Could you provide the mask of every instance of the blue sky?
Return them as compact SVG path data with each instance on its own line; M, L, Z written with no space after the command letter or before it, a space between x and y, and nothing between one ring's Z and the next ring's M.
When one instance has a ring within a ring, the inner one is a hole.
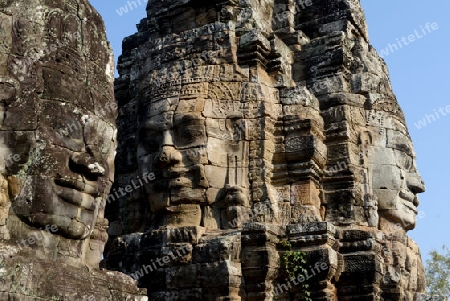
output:
M418 219L418 226L408 234L419 244L425 262L431 249L438 249L444 244L450 245L450 240L447 232L450 227L450 198L446 193L446 187L450 187L449 175L450 167L450 144L448 139L450 130L450 114L445 110L450 104L447 88L450 87L450 67L447 42L450 37L450 21L448 14L450 3L446 1L398 0L361 0L367 19L371 43L380 53L383 49L390 54L384 56L390 71L392 86L405 113L417 156L418 169L427 186L427 191L420 195L421 204L418 209L423 211L423 218ZM109 38L117 58L121 52L121 42L123 38L136 32L136 25L145 15L146 0L135 0L136 6L131 10L127 0L91 0L92 4L98 9L105 21ZM427 23L437 23L438 28L427 31L425 27ZM409 35L414 35L413 43L405 40L408 45L401 41L403 36L407 40ZM394 49L398 38L403 48ZM127 14L119 8L128 6ZM422 27L427 34L423 34Z

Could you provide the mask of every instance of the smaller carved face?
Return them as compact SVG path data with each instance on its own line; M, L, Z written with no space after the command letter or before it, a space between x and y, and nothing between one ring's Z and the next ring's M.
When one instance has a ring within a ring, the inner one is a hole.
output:
M374 146L369 149L370 167L373 192L378 200L378 208L380 215L395 224L399 225L406 230L414 229L416 223L417 207L419 203L417 195L425 191L425 187L423 182L417 171L415 163L415 156L410 138L406 133L401 130L401 125L393 128L388 128L384 133L374 140Z

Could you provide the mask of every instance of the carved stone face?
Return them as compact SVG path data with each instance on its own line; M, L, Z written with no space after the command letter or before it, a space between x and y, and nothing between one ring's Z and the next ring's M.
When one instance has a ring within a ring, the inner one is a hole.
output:
M21 183L21 188L12 199L12 207L16 215L29 224L40 227L47 225L56 225L59 229L58 233L68 238L77 239L84 239L92 232L101 208L101 203L105 198L112 181L110 170L112 165L114 146L114 130L112 126L90 112L85 112L69 103L62 103L55 101L46 101L41 103L42 111L36 134L39 141L26 159L29 165L21 170L19 174L12 177ZM55 111L61 118L55 117Z
M373 146L369 148L369 169L373 192L378 201L378 209L381 217L394 224L406 230L410 230L415 227L418 210L419 201L417 195L425 191L425 186L416 168L415 157L412 144L411 139L407 133L403 122L398 121L395 117L387 115L385 121L391 125L383 128L378 132L374 131Z
M0 15L0 23L5 25L0 32L1 41L0 66L0 145L4 167L0 169L3 178L7 180L7 194L9 213L7 228L13 239L25 239L34 231L51 226L55 229L44 244L45 249L63 249L77 258L84 256L88 263L99 263L103 246L93 246L99 241L105 241L104 212L106 197L113 180L113 161L115 146L115 104L113 99L110 49L106 41L103 25L99 16L88 3L76 3L68 0L63 11L37 1L23 9L13 5L2 8ZM93 260L80 250L85 241L90 253L96 253ZM80 21L80 14L86 21Z
M232 121L225 118L213 119L208 116L205 100L192 98L190 99L164 99L143 104L139 122L138 147L138 157L139 173L143 175L150 173L155 174L155 180L145 186L146 197L150 204L151 211L163 219L161 223L165 225L184 225L181 219L186 220L189 225L200 225L201 207L211 205L221 197L225 199L227 185L235 186L237 181L247 181L237 169L241 169L242 143L233 140L233 128ZM248 201L241 201L242 204L248 205ZM231 156L236 152L238 156ZM220 124L224 127L219 130Z
M164 100L159 103L148 104L151 108L148 111L158 111L157 115L150 116L140 124L139 133L139 154L140 166L142 173L154 172L156 180L147 187L153 210L158 210L165 207L182 203L191 203L196 204L205 202L205 189L207 188L204 167L206 156L205 150L207 139L206 135L205 120L200 113L172 111L170 102ZM157 110L153 108L158 106Z

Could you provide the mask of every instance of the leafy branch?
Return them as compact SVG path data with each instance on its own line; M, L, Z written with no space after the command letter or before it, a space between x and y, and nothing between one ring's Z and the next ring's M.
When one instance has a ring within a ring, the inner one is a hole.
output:
M293 251L292 246L290 242L286 240L282 240L280 243L280 247L285 250L280 258L280 266L283 272L288 276L290 280L298 278L301 275L307 275L306 263L307 265L306 253L302 251ZM311 293L309 290L309 284L300 280L298 285L301 292L302 292L301 301L312 301L311 297Z

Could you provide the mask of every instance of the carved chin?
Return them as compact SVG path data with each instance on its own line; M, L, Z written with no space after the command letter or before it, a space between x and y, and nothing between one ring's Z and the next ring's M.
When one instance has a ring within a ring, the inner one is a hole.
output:
M39 185L27 185L23 190L21 196L12 201L12 207L13 211L21 220L30 226L41 229L51 226L57 226L57 231L51 234L60 235L66 238L80 240L89 236L97 218L98 214L98 208L94 202L86 202L84 197L88 195L72 189L63 188L66 190L74 193L65 195L73 198L70 202L58 195L51 185L45 182L39 182ZM89 200L94 200L93 196L89 196ZM74 198L77 196L81 198Z
M69 218L65 216L60 216L38 213L31 216L16 215L20 220L30 226L35 227L41 229L47 229L46 231L55 235L60 235L65 238L77 240L82 240L88 237L92 232L89 226L83 222L78 220ZM50 226L57 226L57 232L49 232Z
M62 231L65 232L65 237L73 239L77 239L81 240L86 238L90 235L91 231L85 224L79 221L72 219L69 226L66 231Z
M175 189L171 189L171 197L170 195L171 204L188 203L196 204L205 202L206 198L204 189L179 188L173 188Z
M413 208L410 202L402 200L397 203L397 209L383 210L382 215L396 226L401 228L405 230L411 230L415 228L416 222L416 218L417 210Z

